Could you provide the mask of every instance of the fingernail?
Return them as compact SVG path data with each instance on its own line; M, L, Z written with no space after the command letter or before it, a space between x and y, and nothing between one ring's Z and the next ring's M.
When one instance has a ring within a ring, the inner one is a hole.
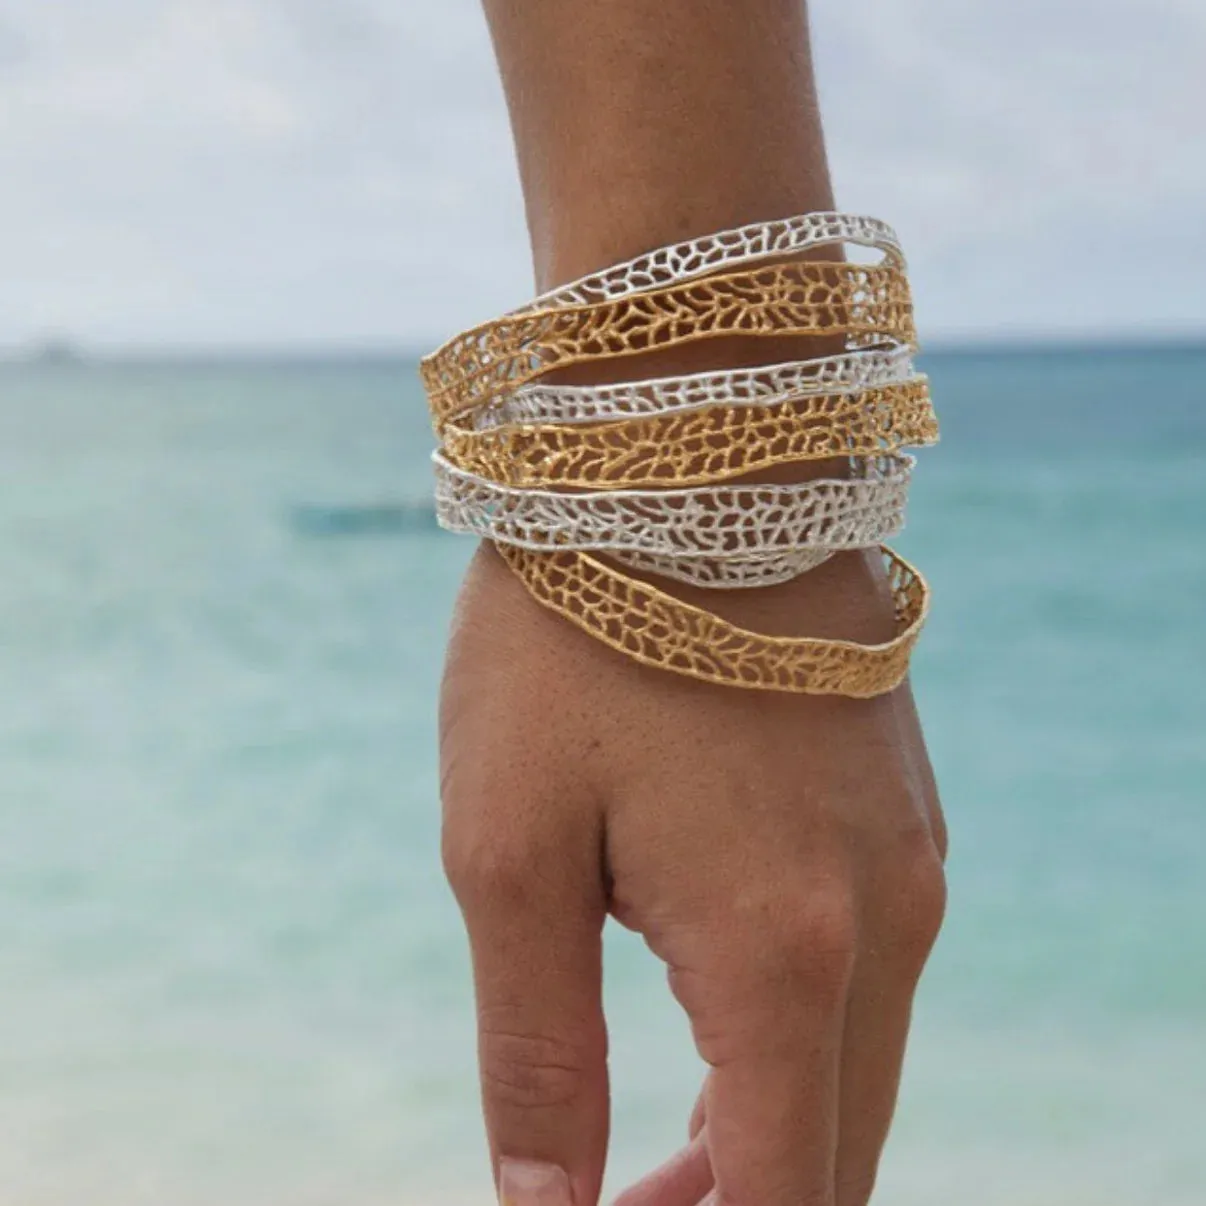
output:
M545 1163L504 1158L500 1162L499 1189L501 1206L573 1206L572 1195L568 1176L560 1167Z

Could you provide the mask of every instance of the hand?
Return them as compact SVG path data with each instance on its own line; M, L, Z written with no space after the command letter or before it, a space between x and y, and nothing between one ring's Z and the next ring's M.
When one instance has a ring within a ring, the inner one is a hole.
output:
M491 1149L507 1206L595 1206L602 1182L609 1114L605 1024L601 1004L601 932L608 913L640 933L669 969L670 987L689 1016L697 1049L709 1068L687 1149L621 1197L632 1206L860 1206L868 1200L894 1106L914 989L942 919L945 833L931 772L908 687L874 700L798 696L718 687L636 665L537 605L489 546L481 548L469 570L458 605L445 676L441 719L446 868L466 918L474 959L484 1104ZM882 641L891 631L890 605L873 557L846 553L790 585L722 596L726 616L761 630Z

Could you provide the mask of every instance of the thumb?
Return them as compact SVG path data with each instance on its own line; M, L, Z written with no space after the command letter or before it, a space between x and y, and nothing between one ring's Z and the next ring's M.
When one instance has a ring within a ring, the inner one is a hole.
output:
M557 833L556 817L573 817L562 801L548 807L507 809L503 825L477 825L481 837L465 841L445 832L445 862L469 931L476 987L479 1055L484 1110L501 1201L507 1206L595 1206L600 1192L608 1140L609 1112L606 1029L602 1009L602 933L606 912L596 833Z

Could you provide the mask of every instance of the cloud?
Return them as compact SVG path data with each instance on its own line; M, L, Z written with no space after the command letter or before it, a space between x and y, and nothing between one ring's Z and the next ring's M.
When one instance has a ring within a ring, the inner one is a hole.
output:
M1206 325L1206 296L1186 267L1206 267L1206 149L1198 116L1206 106L1206 10L1195 0L1100 0L1089 19L1081 3L1028 1L975 7L944 0L820 7L820 61L836 171L847 204L884 209L908 233L922 294L937 325L948 330L1006 326L1025 329Z
M523 298L530 281L522 213L509 136L484 24L473 0L411 5L383 0L0 0L0 343L16 343L53 330L108 344L422 343ZM1082 0L1025 0L975 7L949 0L862 0L841 5L815 4L816 48L835 173L843 205L889 216L911 248L923 324L936 334L1206 326L1206 161L1200 117L1206 109L1206 11L1197 0L1097 0L1088 19Z

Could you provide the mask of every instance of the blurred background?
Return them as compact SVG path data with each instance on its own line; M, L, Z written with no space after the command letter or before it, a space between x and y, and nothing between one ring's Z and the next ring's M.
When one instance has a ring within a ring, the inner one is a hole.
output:
M0 1048L0 1206L466 1206L492 1197L477 1114L469 980L457 915L438 873L433 701L448 609L469 546L436 531L427 497L429 435L413 362L434 340L524 299L531 282L509 136L482 20L471 0L0 0ZM1206 1201L1206 797L1206 71L1206 9L1196 0L1029 0L974 6L947 0L817 0L816 46L840 204L892 219L909 248L945 443L923 459L904 548L930 572L938 602L915 674L953 829L951 918L923 990L901 1111L880 1191L885 1206L1199 1206ZM617 1115L613 1189L679 1145L700 1072L658 968L629 935L612 934L608 949Z

